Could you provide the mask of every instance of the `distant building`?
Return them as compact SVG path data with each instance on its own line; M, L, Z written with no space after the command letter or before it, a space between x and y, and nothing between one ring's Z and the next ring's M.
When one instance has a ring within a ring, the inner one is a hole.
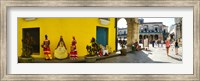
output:
M141 43L143 39L148 38L150 40L158 40L158 39L162 40L166 40L167 38L168 30L168 26L163 25L163 23L161 22L140 22L140 27L139 25L140 29L139 31L140 35L139 34L140 43Z
M127 38L127 28L118 28L117 32L118 30L117 35L119 39L120 37L123 38Z

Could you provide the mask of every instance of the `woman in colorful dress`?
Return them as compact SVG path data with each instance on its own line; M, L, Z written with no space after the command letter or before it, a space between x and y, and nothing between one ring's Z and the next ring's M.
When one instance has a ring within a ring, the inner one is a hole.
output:
M63 59L67 58L68 54L67 53L67 49L64 41L61 35L60 37L60 41L58 43L57 47L54 52L54 54L55 58L59 59Z
M77 59L77 55L76 44L77 43L75 38L74 36L72 42L71 46L70 57L72 60Z
M45 56L45 60L48 60L52 59L51 53L50 50L50 40L48 40L48 36L46 35L45 35L45 39L42 46L43 48L44 53L46 57Z
M169 56L169 52L170 44L170 38L167 38L166 43L165 41L166 45L167 56Z

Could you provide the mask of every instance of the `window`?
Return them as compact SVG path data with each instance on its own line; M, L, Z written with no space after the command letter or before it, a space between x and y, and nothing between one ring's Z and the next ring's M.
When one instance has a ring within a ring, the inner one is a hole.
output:
M110 21L110 19L108 18L99 18L102 19Z

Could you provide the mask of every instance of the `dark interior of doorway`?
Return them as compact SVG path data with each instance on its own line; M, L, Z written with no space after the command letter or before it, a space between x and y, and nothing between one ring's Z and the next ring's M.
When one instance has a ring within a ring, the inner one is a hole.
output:
M39 54L40 50L40 28L23 28L23 38L25 38L26 34L29 33L29 35L33 38L34 42L33 47L33 53L38 54ZM23 44L23 46L24 46L24 45Z

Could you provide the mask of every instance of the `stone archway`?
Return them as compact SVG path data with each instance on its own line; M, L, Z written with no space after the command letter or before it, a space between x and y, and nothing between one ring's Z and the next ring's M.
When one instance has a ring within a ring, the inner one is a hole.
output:
M124 18L127 22L127 47L132 47L133 43L137 41L138 43L139 41L139 25L138 18ZM120 19L122 18L117 18L117 21Z

